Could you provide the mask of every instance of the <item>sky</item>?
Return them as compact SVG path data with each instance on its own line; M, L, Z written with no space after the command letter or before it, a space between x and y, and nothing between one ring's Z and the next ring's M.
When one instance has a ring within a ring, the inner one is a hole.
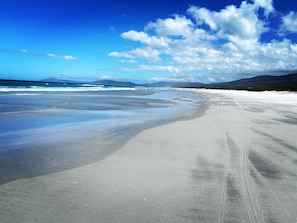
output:
M0 0L0 79L37 80L49 78L67 79L79 81L93 81L101 79L126 80L137 82L168 81L186 81L207 83L233 80L261 75L280 75L297 72L297 2L292 0L172 0L39 0Z

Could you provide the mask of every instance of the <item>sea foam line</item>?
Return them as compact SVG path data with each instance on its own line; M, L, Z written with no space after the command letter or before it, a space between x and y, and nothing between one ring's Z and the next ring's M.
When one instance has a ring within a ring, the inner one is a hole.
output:
M135 90L135 88L127 87L32 87L28 88L16 87L0 87L0 92L45 92L51 91L56 92L65 92L86 91L111 91L130 90ZM24 94L21 95L25 95L25 93ZM20 95L22 94L17 94Z

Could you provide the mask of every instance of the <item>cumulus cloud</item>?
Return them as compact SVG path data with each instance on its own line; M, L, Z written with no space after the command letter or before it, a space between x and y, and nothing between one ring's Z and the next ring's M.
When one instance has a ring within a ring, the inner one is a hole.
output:
M125 52L113 52L109 53L109 56L116 57L122 57L130 59L137 59L135 58L142 59L146 59L150 61L155 62L160 60L159 55L160 54L158 50L153 48L154 47L146 47L142 48L137 48L137 49Z
M150 22L145 28L146 32L147 31L153 30L158 36L178 36L185 37L190 34L191 34L192 30L192 28L194 25L191 20L183 16L175 15L173 18L159 19L158 18L156 22Z
M290 12L282 18L282 23L283 21L282 27L282 31L288 31L293 33L297 33L297 12L294 12L292 11Z
M264 12L267 17L270 13L274 12L273 0L254 0L254 6L258 8L256 9L263 8L264 10Z
M228 6L224 9L218 12L209 10L205 8L201 8L193 6L189 8L188 12L195 18L197 24L200 25L207 24L216 37L219 38L226 39L239 45L241 44L243 40L257 41L262 34L266 31L263 21L259 20L256 14L254 5L250 4L246 2L242 2L239 8L238 8L233 5Z
M142 31L132 30L122 33L121 37L128 40L137 42L142 44L143 46L127 51L121 52L115 51L110 53L109 56L116 57L126 60L132 60L145 59L149 63L138 64L133 67L125 68L121 69L128 72L135 71L163 72L163 74L174 75L185 75L196 76L198 81L202 79L210 81L218 80L227 80L258 75L258 74L283 73L297 70L297 44L285 36L280 41L279 36L275 36L273 40L262 41L263 34L270 32L269 23L269 16L276 13L272 0L253 0L251 1L244 1L238 6L230 5L218 11L210 10L204 7L190 6L186 15L175 15L169 18L159 19L153 22L149 22ZM278 29L286 32L297 33L297 12L291 12L281 18L282 24ZM207 76L207 78L202 78L201 74Z
M145 44L149 45L153 47L167 47L166 39L162 37L150 36L147 33L143 32L139 32L132 30L130 30L130 31L122 33L122 37L129 40L138 41Z

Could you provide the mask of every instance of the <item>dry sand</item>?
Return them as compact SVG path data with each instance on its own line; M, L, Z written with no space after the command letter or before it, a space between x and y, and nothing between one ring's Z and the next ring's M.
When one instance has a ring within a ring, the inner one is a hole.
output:
M178 121L142 131L117 151L99 162L69 170L37 177L17 180L0 186L0 222L34 222L175 222L179 223L184 222L297 222L297 135L297 94L269 92L252 92L197 90L207 98L206 104L208 108L203 116L190 120Z

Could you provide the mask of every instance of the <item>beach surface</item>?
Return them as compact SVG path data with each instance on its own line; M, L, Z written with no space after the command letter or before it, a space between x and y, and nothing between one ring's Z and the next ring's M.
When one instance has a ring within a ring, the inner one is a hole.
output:
M103 159L79 167L40 176L15 180L0 186L0 221L5 223L32 222L148 222L255 222L287 223L297 222L296 208L297 204L297 94L281 92L255 92L212 90L192 90L207 98L200 104L205 112L192 119L181 120L146 129L140 132Z

